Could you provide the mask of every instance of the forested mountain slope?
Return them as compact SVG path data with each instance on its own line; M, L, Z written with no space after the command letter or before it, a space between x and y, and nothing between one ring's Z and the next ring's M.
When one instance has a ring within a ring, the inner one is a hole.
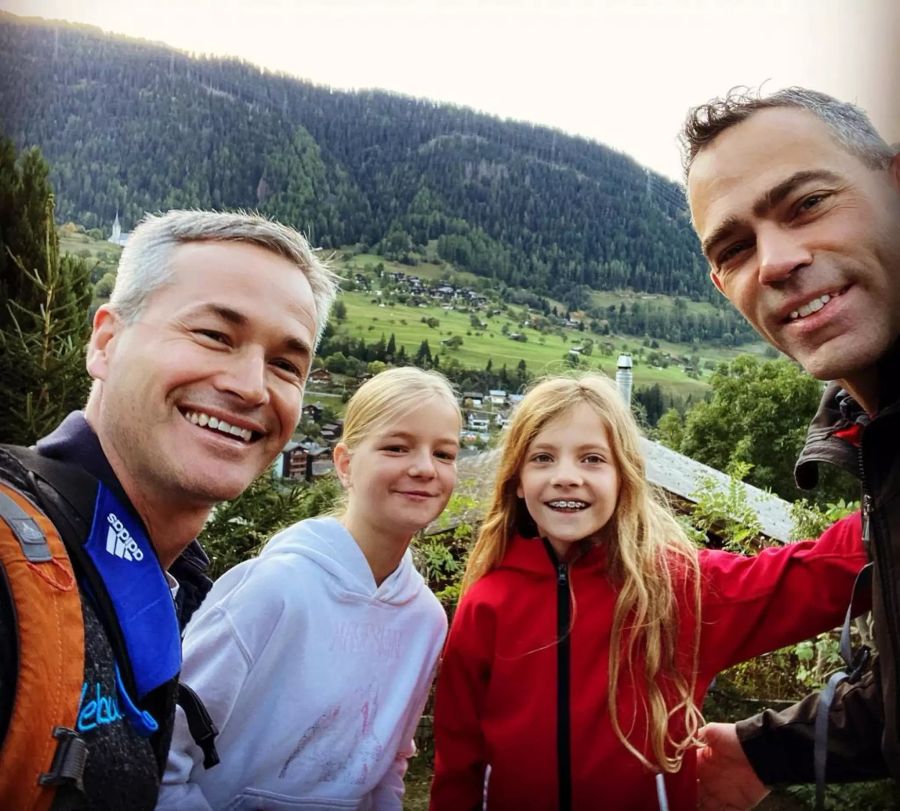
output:
M377 91L340 92L268 72L236 60L195 58L166 46L105 34L96 28L0 15L0 125L21 146L38 144L52 165L58 218L107 229L117 211L127 230L144 211L180 207L245 207L259 210L302 228L322 247L365 243L397 259L425 247L462 268L582 306L588 289L630 289L712 300L713 296L679 188L624 155L596 143L542 127L502 120L465 109ZM572 98L572 104L591 104L590 98ZM609 116L628 114L611 108Z

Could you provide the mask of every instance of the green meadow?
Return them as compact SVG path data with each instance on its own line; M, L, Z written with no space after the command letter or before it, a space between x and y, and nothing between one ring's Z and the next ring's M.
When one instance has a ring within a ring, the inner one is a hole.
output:
M734 349L708 344L679 345L659 340L651 351L648 341L628 336L600 336L576 329L558 328L543 333L523 323L527 315L523 307L513 305L502 315L488 315L486 311L464 311L437 306L415 307L397 303L381 304L373 268L381 263L386 272L397 272L431 281L444 280L458 286L469 286L492 298L483 278L456 270L448 263L423 261L413 267L389 261L378 255L337 249L331 257L332 266L345 279L358 272L373 278L373 291L343 291L340 295L346 307L346 319L332 322L337 332L373 342L383 335L386 341L393 332L398 347L403 345L411 359L425 339L433 355L440 353L442 361L452 358L464 367L482 369L490 362L497 371L505 364L512 371L523 359L532 375L550 374L572 369L568 350L583 346L586 340L594 341L590 354L580 356L579 366L615 375L618 354L627 353L633 355L635 387L659 384L666 392L682 397L702 398L708 388L706 379L717 364L743 353L763 353L763 344L753 344ZM84 258L92 268L92 281L99 284L97 300L104 300L122 249L67 224L60 227L60 250ZM595 291L591 303L601 307L639 300L663 300L667 297L628 292ZM698 362L699 377L689 376L679 362L673 362L666 368L656 368L648 362L653 351ZM339 398L318 392L309 388L305 402L317 402L319 397L332 408L343 410ZM702 302L685 302L689 311L709 310L712 305ZM463 340L455 349L442 343L457 336ZM486 325L482 330L472 326L471 313ZM438 319L438 327L428 326L426 319ZM526 340L514 340L510 334L520 333ZM503 304L491 301L490 309L497 309Z

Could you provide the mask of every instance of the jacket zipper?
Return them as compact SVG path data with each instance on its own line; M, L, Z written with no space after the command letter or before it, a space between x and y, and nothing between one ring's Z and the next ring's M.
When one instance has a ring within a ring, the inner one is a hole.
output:
M557 667L558 671L557 686L557 746L559 811L569 811L572 807L571 747L570 693L570 630L571 608L568 565L564 562L557 562Z
M896 648L896 640L898 636L898 629L896 625L896 608L889 574L894 571L894 562L889 539L885 538L878 550L880 557L878 568L879 579L884 603L884 621L888 624L887 637L892 648L891 659L894 664L894 680L893 688L896 695L900 689L900 667L897 663L900 659L900 653ZM860 480L862 484L862 538L864 546L870 558L875 559L871 546L874 542L872 535L872 525L874 510L874 500L869 491L869 484L865 474L863 455L864 432L858 455ZM900 729L900 716L894 719L895 729Z

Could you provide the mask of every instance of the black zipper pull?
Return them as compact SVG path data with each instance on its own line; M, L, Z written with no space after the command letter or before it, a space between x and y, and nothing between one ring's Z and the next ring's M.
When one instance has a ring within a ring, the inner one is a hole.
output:
M563 586L567 584L568 576L568 568L566 563L562 562L557 564L558 572L558 585Z

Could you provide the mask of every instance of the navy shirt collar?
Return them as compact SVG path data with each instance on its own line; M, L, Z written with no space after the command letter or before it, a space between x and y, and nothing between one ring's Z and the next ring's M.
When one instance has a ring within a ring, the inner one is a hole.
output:
M99 439L81 410L70 413L54 431L38 441L36 447L41 455L80 466L100 481L117 496L120 501L128 506L135 517L141 519L113 470L103 450ZM196 604L191 606L183 621L203 598L212 583L204 574L209 564L209 560L196 539L182 553L169 570L183 587L179 593L179 600L185 597L188 583L193 583L190 591L198 593L192 598Z
M75 411L70 413L56 429L48 435L38 440L36 447L39 453L43 456L78 465L101 481L108 487L121 492L122 488L104 453L99 439L87 421L82 411Z

